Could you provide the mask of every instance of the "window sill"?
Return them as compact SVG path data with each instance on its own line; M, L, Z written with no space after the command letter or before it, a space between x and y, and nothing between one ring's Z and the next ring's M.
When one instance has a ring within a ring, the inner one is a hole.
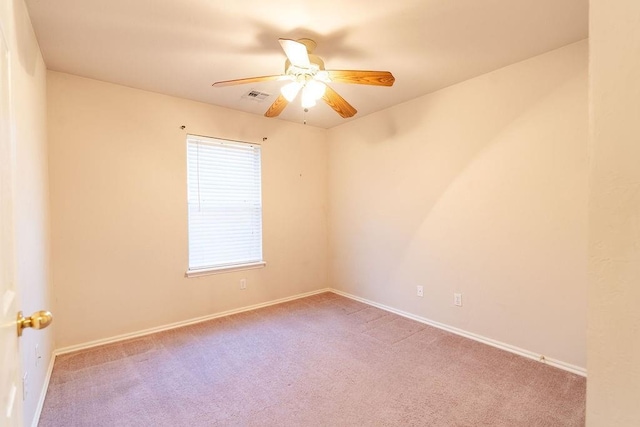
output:
M266 261L260 261L251 263L234 265L203 269L193 270L189 270L185 273L185 277L189 278L198 277L209 275L218 274L236 271L254 269L262 268L266 266Z

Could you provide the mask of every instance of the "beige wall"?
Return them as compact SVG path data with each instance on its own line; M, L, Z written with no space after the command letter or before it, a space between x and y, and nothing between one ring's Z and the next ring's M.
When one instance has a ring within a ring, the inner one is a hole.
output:
M585 367L586 174L586 42L581 42L335 128L328 133L330 163L327 178L323 130L266 120L210 106L49 71L50 169L55 239L56 323L58 346L67 346L325 287L325 210L329 193L329 285L422 316ZM640 313L632 304L640 299L638 232L638 112L640 61L628 52L640 51L639 4L631 0L616 3L591 0L591 80L592 108L589 231L590 271L588 425L639 425L640 413L635 399L640 393ZM186 226L183 123L189 132L256 142L267 136L264 146L265 269L186 280ZM45 68L22 0L3 2L1 20L13 53L13 87L17 142L17 270L25 312L50 307L47 151L45 109ZM22 347L32 392L25 403L25 423L32 419L53 345L52 330L23 336ZM453 292L463 292L464 306L456 309L451 303ZM33 349L38 343L44 358L36 369ZM417 284L426 286L424 299L414 297ZM237 281L248 277L249 290L240 292Z
M589 272L590 276L588 350L587 421L588 426L640 426L640 311L638 304L640 297L640 50L640 3L636 0L609 1L590 0L590 98L591 116L590 141Z
M586 237L587 177L587 41L582 41L329 130L329 285L367 299L584 368L586 364L586 336L587 244ZM453 292L463 293L463 307L453 307ZM424 285L424 298L416 297L416 285Z
M47 170L46 109L46 69L31 24L25 4L22 0L2 1L0 19L10 48L13 110L15 121L16 156L16 171L15 180L16 272L22 310L27 314L43 309L51 309L49 270L49 202ZM53 329L40 331L26 330L20 341L23 371L28 374L27 398L23 403L25 425L30 425L43 389L44 382L53 349ZM36 361L35 349L37 344L42 358Z
M70 346L320 289L326 287L326 211L327 153L324 130L232 111L227 109L54 72L48 72L48 103L52 224L52 262L57 304L57 347ZM186 132L202 135L261 143L263 137L269 138L263 144L263 225L265 268L189 279L184 278L187 265ZM239 278L247 278L248 290L239 290Z
M585 333L586 318L587 94L587 41L583 41L326 131L297 124L261 118L208 105L55 72L48 72L48 101L52 211L52 261L57 304L57 348L66 347L310 291L329 286L582 368L586 366ZM255 142L268 138L263 145L264 250L267 268L185 280L187 260L185 157L185 132ZM464 307L453 307L453 292L463 293ZM415 285L425 286L425 298L415 297ZM239 278L248 278L248 291L239 291ZM82 319L100 319L92 324Z

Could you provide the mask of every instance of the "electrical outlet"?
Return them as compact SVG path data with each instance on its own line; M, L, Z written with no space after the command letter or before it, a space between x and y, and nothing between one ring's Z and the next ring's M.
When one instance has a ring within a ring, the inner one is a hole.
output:
M462 306L462 294L460 293L454 293L454 305L457 306Z
M244 277L243 279L240 279L240 289L242 290L246 290L247 286L247 281Z
M417 296L419 297L423 297L424 295L424 290L423 286L419 285L417 287Z

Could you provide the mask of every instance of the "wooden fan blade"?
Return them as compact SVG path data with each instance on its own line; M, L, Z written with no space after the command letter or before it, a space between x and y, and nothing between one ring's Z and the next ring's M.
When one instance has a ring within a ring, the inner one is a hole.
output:
M348 118L354 116L358 111L352 106L341 96L331 88L326 85L326 89L322 99L343 118Z
M278 80L284 77L281 75L272 75L270 76L264 76L248 78L241 79L237 79L225 81L221 81L213 83L212 86L217 87L245 84L265 81Z
M267 117L277 117L284 109L289 103L285 97L281 93L278 97L265 113L264 115Z
M297 41L289 39L284 39L280 38L279 41L285 53L291 64L297 67L304 68L310 68L310 63L307 48L305 45Z
M343 83L358 84L385 86L392 86L395 81L394 75L387 71L377 71L355 70L327 70L331 81Z

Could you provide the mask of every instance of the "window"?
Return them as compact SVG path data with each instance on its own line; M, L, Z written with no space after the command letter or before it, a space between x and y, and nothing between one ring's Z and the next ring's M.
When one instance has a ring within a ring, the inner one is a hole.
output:
M198 136L187 135L189 269L186 273L188 277L241 268L257 268L265 265L262 256L261 155L261 147L258 145Z

